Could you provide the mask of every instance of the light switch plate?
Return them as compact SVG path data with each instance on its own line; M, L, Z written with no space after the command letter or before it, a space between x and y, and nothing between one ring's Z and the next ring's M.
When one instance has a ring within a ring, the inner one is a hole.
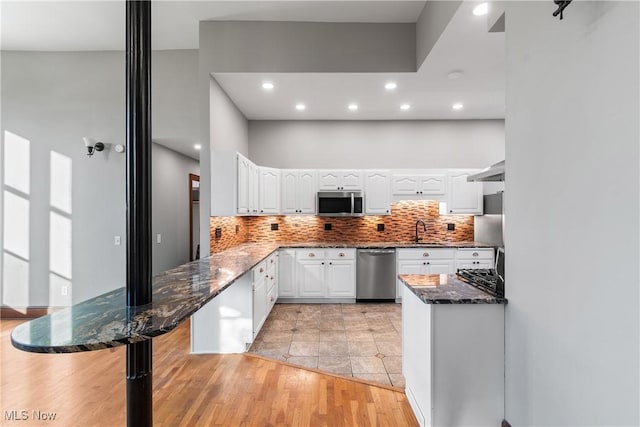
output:
M159 232L157 235L156 241L159 245L160 244L162 239L161 240L161 235Z
M119 245L121 244L121 237L116 235L115 237L114 235L114 245L118 246Z

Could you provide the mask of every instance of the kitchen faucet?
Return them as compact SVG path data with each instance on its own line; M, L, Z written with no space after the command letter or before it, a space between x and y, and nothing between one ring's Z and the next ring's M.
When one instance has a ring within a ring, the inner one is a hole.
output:
M416 222L415 227L415 243L419 243L422 238L418 237L418 225L421 223L423 227L424 232L426 233L427 231L427 227L426 223L422 220L418 219Z

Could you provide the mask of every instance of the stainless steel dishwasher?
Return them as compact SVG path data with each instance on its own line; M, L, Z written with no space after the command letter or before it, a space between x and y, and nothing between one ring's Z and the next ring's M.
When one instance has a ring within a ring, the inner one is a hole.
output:
M356 295L356 299L361 300L395 300L396 296L396 276L395 249L358 249L357 254Z

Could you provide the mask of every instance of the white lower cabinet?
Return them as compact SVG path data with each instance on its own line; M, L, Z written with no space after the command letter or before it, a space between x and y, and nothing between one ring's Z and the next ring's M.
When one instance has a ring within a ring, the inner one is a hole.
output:
M285 299L309 299L313 300L330 299L355 299L355 249L328 249L307 248L303 249L284 249L279 252L279 284L278 297Z
M465 248L463 249L458 249L456 256L456 269L489 269L494 267L494 250L491 248Z
M487 425L499 425L504 417L504 304L426 304L404 285L402 311L402 364L406 385L405 389L408 400L420 426Z
M396 252L397 256L397 274L450 274L455 273L455 258L456 250L452 249L438 248L434 249L430 248L419 249L409 248L408 249L398 248ZM402 299L402 291L404 284L397 278L396 300Z
M191 320L191 353L241 353L247 351L262 327L277 299L278 291L278 259L280 254L273 253L255 267L241 276L223 291L194 314Z
M324 297L325 292L324 285L324 276L325 270L324 261L314 260L299 260L297 266L297 274L298 296L301 297L311 298Z

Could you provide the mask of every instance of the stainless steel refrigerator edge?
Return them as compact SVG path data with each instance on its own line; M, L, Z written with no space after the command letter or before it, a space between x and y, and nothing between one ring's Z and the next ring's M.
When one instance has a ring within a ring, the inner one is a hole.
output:
M494 194L489 194L484 196L484 215L474 217L474 239L480 242L489 244L498 247L504 247L504 228L505 222L504 203L504 192L501 191Z
M357 249L356 300L391 300L395 301L396 295L396 272L395 249Z

